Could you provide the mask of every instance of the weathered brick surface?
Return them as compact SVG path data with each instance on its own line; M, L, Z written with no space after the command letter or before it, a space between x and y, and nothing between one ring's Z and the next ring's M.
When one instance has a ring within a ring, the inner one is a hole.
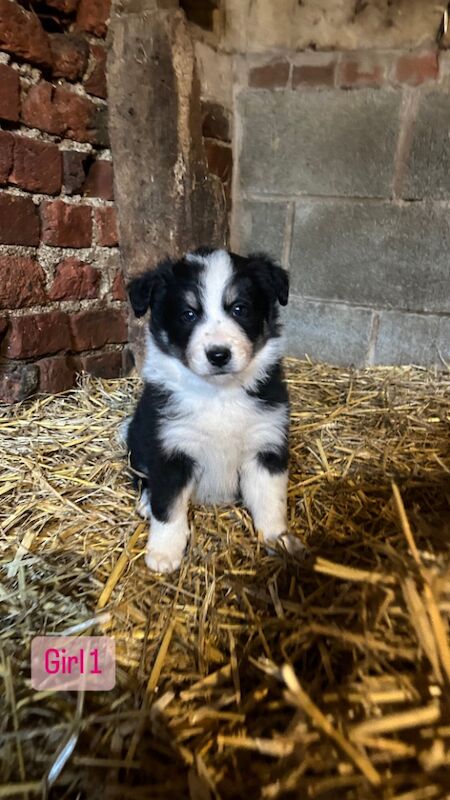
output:
M14 136L13 168L9 177L9 182L25 190L50 194L55 194L60 191L62 183L62 168L61 155L56 144L41 141L23 136Z
M19 118L20 92L20 84L18 72L11 67L0 63L0 118L9 121L17 121Z
M31 198L0 193L0 244L16 244L32 246L37 246L39 242L39 218L37 208Z
M370 58L361 58L358 60L347 59L339 66L337 83L344 88L361 87L380 87L384 78L384 65L380 63L374 63Z
M102 352L103 346L122 344L127 340L127 314L117 308L117 301L124 303L127 295L112 252L105 267L114 279L100 309L92 302L99 298L102 281L101 270L71 255L57 264L51 282L36 256L24 255L19 247L89 248L93 242L94 212L96 244L109 248L118 245L115 208L97 201L113 202L113 163L103 160L96 162L98 148L109 147L108 108L92 98L106 98L106 44L97 37L105 37L111 0L0 0L0 50L11 54L11 64L0 63L0 187L0 252L0 323L0 401L15 402L37 391L62 391L74 385L76 371L84 368L94 374L111 377L122 373L123 348ZM88 309L70 315L57 306L66 301L82 305L89 300ZM64 143L60 151L59 138L81 143L77 150ZM23 125L36 129L24 136ZM54 201L40 196L63 195ZM64 194L73 198L64 203ZM82 200L83 195L96 201ZM107 300L115 306L107 308Z
M66 203L60 200L42 202L41 206L42 228L42 241L46 244L51 246L80 248L90 246L92 239L92 214L91 207Z
M64 312L53 311L48 313L36 314L28 316L11 316L9 327L3 342L2 353L9 358L16 358L20 359L49 354L70 348L70 335L67 316Z
M436 79L438 74L438 63L437 52L433 51L407 54L400 57L397 63L396 70L396 77L398 82L416 86L424 82Z
M95 96L105 99L107 95L106 72L106 49L98 45L91 45L90 51L91 57L90 67L84 81L84 86L87 92Z
M260 251L265 251L280 261L282 257L287 210L287 202L267 203L255 201L241 201L238 205L236 211L238 246L238 251L244 253Z
M356 92L325 89L320 92L303 92L279 91L270 93L248 90L241 92L238 99L238 112L242 118L241 185L247 191L277 194L285 193L340 196L391 197L395 155L398 137L401 92L390 89L361 89Z
M108 379L118 377L123 374L123 364L122 351L115 350L98 354L84 355L79 358L81 369L86 372L97 377Z
M88 197L95 197L110 201L114 200L113 179L113 167L111 161L97 160L90 167L84 185L83 193Z
M333 61L328 64L319 64L315 65L311 64L297 65L293 65L292 85L294 89L301 88L306 86L315 87L330 87L334 86L335 74L335 65Z
M64 33L54 33L49 35L49 40L53 63L52 73L55 78L65 78L72 81L81 79L85 71L88 62L89 48L84 38L76 34Z
M118 231L116 211L114 207L108 206L110 207L98 208L94 211L97 229L97 241L99 245L106 247L112 247L118 245Z
M275 59L267 64L255 67L250 70L249 77L249 86L256 88L271 89L278 88L282 88L286 86L288 82L290 70L290 63L285 59Z
M39 391L45 393L56 393L65 391L72 388L75 384L76 380L76 371L73 360L70 356L54 356L38 360L36 365L39 370Z
M79 312L70 317L71 340L71 349L75 351L91 350L100 348L107 344L124 343L127 339L127 324L125 312L117 309L97 309Z
M32 86L22 104L22 118L26 124L52 134L60 135L77 141L95 143L97 139L96 121L99 116L95 106L91 100L63 87L58 85L54 86L46 81L41 81L38 85Z
M52 60L48 37L35 13L27 10L12 0L0 0L0 49L4 50L37 65L47 67L51 66Z
M38 368L33 364L16 364L12 365L4 364L0 364L0 403L11 404L23 400L32 394L37 389L38 383Z
M80 299L91 299L97 297L100 277L98 270L74 257L65 258L57 267L53 283L48 295L51 300Z
M14 138L11 133L4 131L0 131L0 183L5 184L11 171L13 163L13 156Z
M45 288L45 276L41 267L35 260L25 257L6 255L0 255L0 308L11 309L40 304L47 302Z
M292 257L291 281L293 292L314 298L337 300L374 307L394 308L415 311L450 312L450 294L448 290L448 254L450 247L450 229L447 209L415 203L401 206L384 203L371 203L355 201L305 201L297 201Z
M307 356L315 360L326 361L339 365L349 365L362 366L365 362L369 344L372 316L372 312L367 309L310 300L303 300L298 297L290 297L288 312L284 314L287 343L287 352L291 355L303 358Z
M430 92L422 95L414 123L410 149L406 157L406 165L403 183L401 190L402 196L409 199L420 199L424 198L443 199L450 199L450 156L449 141L450 119L450 95L448 91L439 90Z
M89 155L82 151L71 150L67 150L62 152L63 166L63 179L65 192L69 195L82 194L83 187L85 182L88 165L91 159Z
M123 273L120 271L118 271L115 276L113 280L111 291L112 299L120 301L127 301L127 295L124 283Z
M76 25L77 29L91 33L98 36L104 36L106 33L110 10L110 0L80 0L76 21Z

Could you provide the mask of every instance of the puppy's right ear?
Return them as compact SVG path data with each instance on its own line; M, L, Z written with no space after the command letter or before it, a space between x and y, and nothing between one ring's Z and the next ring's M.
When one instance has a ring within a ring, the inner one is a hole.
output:
M136 317L142 317L153 304L157 291L164 287L167 274L172 266L171 262L167 261L160 264L154 269L149 270L131 280L127 286L127 291L129 296L130 302Z
M149 271L131 280L127 287L129 298L136 317L141 317L145 315L150 305L152 296L157 278L155 270L149 270Z

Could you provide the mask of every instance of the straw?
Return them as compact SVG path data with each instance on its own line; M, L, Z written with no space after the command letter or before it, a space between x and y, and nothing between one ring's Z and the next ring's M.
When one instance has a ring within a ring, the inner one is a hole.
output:
M40 397L0 411L0 613L0 798L42 798L48 781L51 798L104 797L131 800L182 798L233 800L237 798L338 798L344 800L424 800L448 796L450 651L449 644L450 590L450 374L414 368L352 370L288 360L287 374L292 406L288 515L290 532L306 547L302 557L266 552L244 507L191 508L193 538L179 574L150 574L143 557L149 522L140 522L125 453L117 443L117 430L134 406L142 385L137 377L111 381L84 378L76 389L59 396ZM113 636L116 650L116 686L111 692L86 692L82 704L75 692L35 692L30 683L30 649L33 636L64 633Z

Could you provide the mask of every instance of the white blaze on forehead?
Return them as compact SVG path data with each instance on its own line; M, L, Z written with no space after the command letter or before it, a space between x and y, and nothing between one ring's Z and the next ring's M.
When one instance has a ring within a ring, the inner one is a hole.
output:
M194 254L189 254L186 259L192 263L199 263L204 265L204 271L201 277L201 288L203 300L203 305L205 318L218 320L224 317L223 301L225 290L233 275L233 268L231 259L228 253L224 250L217 250L205 256Z
M230 255L224 250L217 250L205 256L190 254L187 260L204 266L199 279L203 313L201 319L194 329L186 351L187 361L191 369L199 375L214 374L214 367L208 362L207 351L213 346L224 347L230 349L231 357L227 365L227 371L240 372L249 364L253 353L253 345L238 323L227 314L224 307L224 299L229 300L229 290L233 275L233 264Z

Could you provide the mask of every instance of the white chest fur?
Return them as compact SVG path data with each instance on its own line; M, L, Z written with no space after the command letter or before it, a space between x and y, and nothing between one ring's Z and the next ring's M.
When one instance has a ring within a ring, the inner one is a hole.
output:
M198 502L213 503L225 503L235 501L239 487L239 475L243 467L256 457L257 453L279 447L284 441L288 411L284 406L272 408L265 406L247 393L246 388L253 388L266 370L266 359L273 363L273 345L269 352L254 360L252 372L245 376L245 384L242 375L237 379L232 376L225 376L208 381L194 374L177 361L155 349L150 340L148 355L143 373L144 378L168 390L171 396L159 428L159 436L163 447L167 453L182 452L191 457L197 465L195 476L194 497Z
M169 406L160 430L161 441L166 452L182 451L194 459L197 465L195 480L194 496L199 502L212 503L231 502L236 499L239 487L239 474L243 465L255 458L258 452L278 447L282 443L285 429L287 409L270 409L260 408L257 400L248 396L243 388L221 388L209 396L191 395L184 393L174 397Z

